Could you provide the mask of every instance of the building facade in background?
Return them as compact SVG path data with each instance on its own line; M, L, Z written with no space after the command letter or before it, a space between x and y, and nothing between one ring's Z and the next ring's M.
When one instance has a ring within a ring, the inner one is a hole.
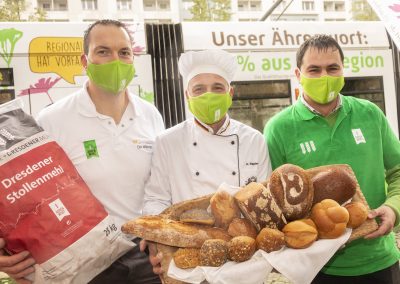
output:
M26 16L37 8L45 9L47 21L61 22L68 21L85 21L89 22L104 18L111 18L129 22L162 23L176 23L184 21L190 21L193 16L189 10L194 4L194 0L26 0L27 5ZM364 0L283 0L278 6L267 20L294 21L343 21L352 19L352 2L362 1ZM258 21L264 14L277 0L231 0L231 21ZM203 1L208 5L213 5L213 0L197 0Z

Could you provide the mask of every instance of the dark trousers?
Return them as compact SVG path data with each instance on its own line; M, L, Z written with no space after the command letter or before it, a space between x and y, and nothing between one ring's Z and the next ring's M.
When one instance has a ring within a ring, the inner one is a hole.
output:
M357 276L341 276L329 275L319 272L312 282L312 284L400 284L400 275L399 262L396 263L389 267L385 269L368 274Z
M91 281L88 283L93 284L161 284L160 276L153 274L152 266L149 261L148 255L140 251L139 247L139 243L140 239L135 239L134 242L138 245L117 260L108 268L104 271L98 275Z

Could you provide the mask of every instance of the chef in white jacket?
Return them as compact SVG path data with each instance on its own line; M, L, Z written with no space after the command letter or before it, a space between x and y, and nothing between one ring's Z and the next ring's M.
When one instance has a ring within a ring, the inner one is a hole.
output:
M232 103L233 89L230 85L235 73L237 66L234 56L222 50L206 50L194 52L190 51L182 54L179 60L179 71L183 78L186 99L190 110L194 117L187 120L167 130L156 138L152 160L151 175L145 190L145 194L143 214L158 214L174 203L213 193L217 190L219 185L224 182L234 186L243 186L252 181L264 181L271 172L271 167L268 153L264 138L260 132L250 127L230 118L227 112Z

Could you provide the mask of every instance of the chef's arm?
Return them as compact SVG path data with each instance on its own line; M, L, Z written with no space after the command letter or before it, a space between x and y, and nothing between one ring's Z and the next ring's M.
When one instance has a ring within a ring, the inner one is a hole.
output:
M389 206L393 210L396 215L396 220L394 226L398 226L400 221L400 165L398 165L393 168L387 171L386 174L386 181L388 185L387 190L387 196L386 200L384 204L385 205Z
M265 141L263 137L260 137L259 145L260 145L257 150L258 152L259 150L259 155L257 179L258 182L262 182L266 180L270 175L272 171L271 166L271 164L267 147Z
M152 158L151 169L150 177L145 187L144 202L143 211L143 215L156 215L160 213L165 209L171 205L171 199L172 201L170 185L168 177L167 154L160 141L156 139L154 150Z

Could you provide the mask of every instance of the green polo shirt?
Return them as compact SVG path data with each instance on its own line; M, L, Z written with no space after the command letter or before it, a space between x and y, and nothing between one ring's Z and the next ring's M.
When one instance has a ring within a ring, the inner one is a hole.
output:
M285 109L273 117L267 124L264 130L264 134L269 150L270 157L273 169L285 163L295 164L306 169L323 165L336 164L349 164L352 168L356 175L362 191L370 207L377 208L384 203L393 208L397 216L396 224L398 223L400 214L400 143L388 124L384 115L378 107L369 101L342 96L342 106L338 111L336 121L333 126L329 125L326 119L312 112L299 100L293 105ZM368 274L388 267L395 263L400 257L400 253L395 244L394 233L372 240L360 239L352 242L336 253L322 270L328 274L348 276ZM388 185L387 194L385 190L385 174Z

